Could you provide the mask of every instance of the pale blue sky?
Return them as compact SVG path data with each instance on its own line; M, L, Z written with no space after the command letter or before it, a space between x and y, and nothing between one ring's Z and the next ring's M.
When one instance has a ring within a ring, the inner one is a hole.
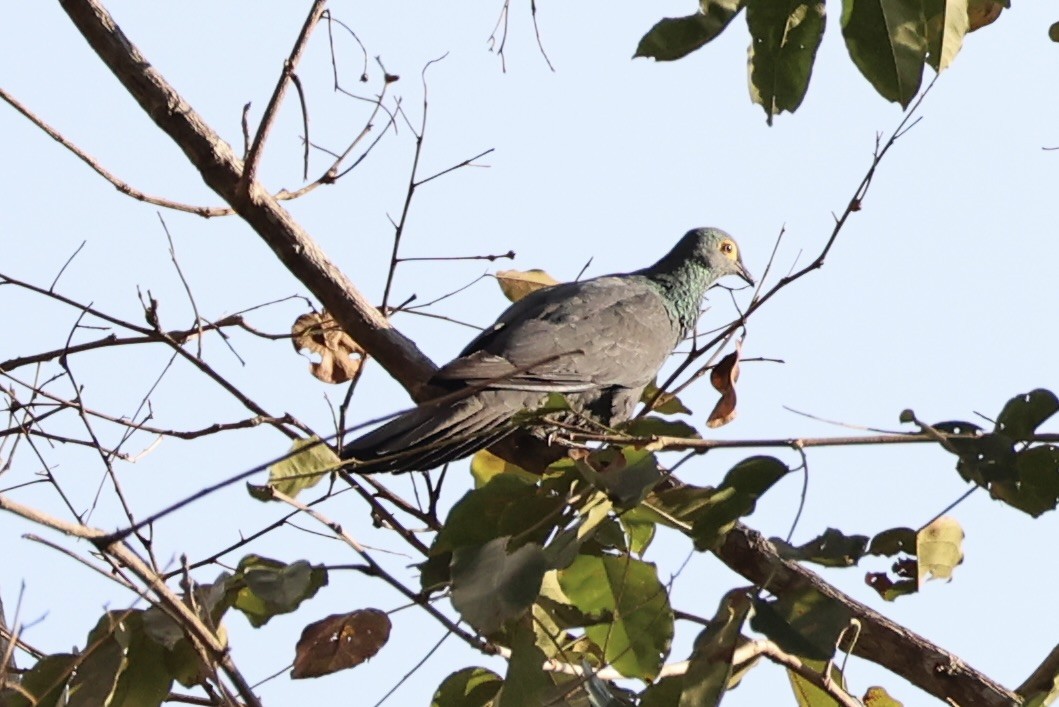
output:
M774 274L813 258L869 164L876 134L891 132L902 116L855 72L841 40L836 2L806 102L770 129L745 90L745 23L740 17L722 38L685 60L665 65L630 59L639 36L661 16L689 13L694 3L538 3L542 36L557 73L538 56L526 4L512 9L505 74L486 43L501 3L334 3L331 8L400 79L391 89L417 122L423 105L419 73L427 61L449 54L428 71L430 111L421 172L429 175L491 147L486 169L465 169L425 186L414 201L402 253L409 256L518 252L515 263L408 263L398 270L393 300L429 300L489 270L539 267L568 280L592 257L589 275L634 269L654 261L690 226L719 225L738 237L749 269L760 276L781 226L787 229ZM853 424L899 429L897 414L908 406L928 421L996 414L1009 397L1036 387L1059 389L1055 355L1056 182L1059 109L1059 47L1047 40L1048 4L1023 3L972 37L922 108L922 122L897 144L824 267L775 298L751 320L745 353L787 362L744 366L737 421L709 436L744 438L836 435L850 432L789 413L785 406ZM165 327L188 327L192 312L171 264L156 209L122 196L6 105L0 111L6 205L0 213L0 272L46 286L82 241L88 242L58 284L63 294L138 323L137 286L155 294ZM953 512L967 530L966 559L950 584L934 583L918 596L885 605L861 579L886 563L823 574L853 596L918 631L1011 688L1054 646L1059 621L1038 609L1037 596L1059 578L1040 550L1059 529L1054 512L1036 521L978 494ZM8 3L0 33L0 84L127 182L147 192L194 203L218 204L183 158L102 67L56 4ZM129 37L222 136L239 145L241 106L252 100L255 119L265 104L308 4L271 1L152 3L113 0L107 5ZM925 522L965 489L947 453L923 447L813 450L806 510L794 540L805 541L830 526L858 534ZM404 125L346 179L289 205L295 216L372 300L381 297L392 234L385 215L401 212L413 141ZM10 612L23 581L27 641L54 652L82 643L102 607L127 607L133 598L51 550L18 538L38 528L0 514L0 591ZM242 221L163 213L202 315L211 318L304 291ZM272 430L258 429L190 443L168 440L136 464L119 467L132 504L141 513L283 452L287 440ZM266 408L328 431L331 417L323 397L343 394L312 379L289 344L234 336L244 368L216 338L205 343L209 360ZM301 625L329 614L370 605L390 610L403 602L376 582L336 571L330 585L300 611L255 632L234 612L227 621L236 659L253 681L287 666ZM260 688L267 704L379 698L442 634L442 628L409 609L395 615L391 643L366 667L311 682L276 678ZM274 520L284 509L258 504L235 487L160 522L155 533L159 558L200 557ZM101 410L130 415L169 357L159 348L94 353L73 360L88 403ZM0 360L62 345L78 313L3 287ZM325 32L319 30L300 73L309 92L312 140L338 149L366 120L367 104L332 95ZM191 370L176 366L152 398L157 423L186 429L246 416L234 402ZM721 593L743 582L708 556L696 556L675 584L675 605L711 616ZM288 101L267 150L262 174L271 188L299 186L301 128L296 103ZM364 506L347 494L324 507L395 572L416 582L396 538L371 528ZM387 704L424 704L443 675L469 664L504 668L450 640ZM356 560L334 541L288 529L249 549L280 559L338 563ZM88 508L102 475L97 457L61 446L44 454L79 507ZM396 324L438 363L462 348L472 331L438 320L402 315ZM356 395L353 416L362 421L408 406L408 397L374 365ZM433 311L482 326L506 304L493 282L484 280ZM797 508L801 479L790 478L771 491L749 523L768 535L785 535ZM788 689L781 670L762 665L725 702L758 705ZM854 693L881 682L908 705L926 699L900 680L855 661L848 671ZM378 90L380 71L369 62L370 84L359 84L360 56L339 33L344 86L368 96ZM682 467L689 482L714 483L744 453L713 453ZM690 549L683 538L663 534L648 553L666 579ZM250 316L261 330L283 332L305 307L292 301ZM63 516L53 491L39 484L12 496ZM704 383L686 396L700 429L715 397ZM38 467L24 448L0 488L24 482ZM108 529L122 523L109 493L90 521ZM731 312L726 295L714 295L703 326L718 324ZM680 624L672 660L684 660L694 628ZM458 464L445 494L452 503L470 483ZM79 431L72 414L52 431ZM88 547L50 536L84 554ZM313 172L328 164L316 153Z

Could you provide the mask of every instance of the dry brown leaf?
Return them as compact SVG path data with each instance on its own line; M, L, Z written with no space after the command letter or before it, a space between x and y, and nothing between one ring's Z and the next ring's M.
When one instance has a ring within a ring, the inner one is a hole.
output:
M710 428L715 428L725 425L735 418L737 401L735 384L739 376L739 363L741 346L737 346L737 350L725 356L711 371L710 376L711 383L716 390L721 393L721 397L710 414L706 424Z
M542 288L558 284L560 283L542 269L532 269L527 271L510 270L498 271L495 276L502 291L509 300L514 302L519 300L531 293Z
M362 364L365 352L351 337L342 330L327 312L303 314L296 320L291 329L293 345L296 351L305 350L320 355L320 361L311 363L310 368L313 375L320 380L328 383L337 384L349 381L356 375Z
M296 679L318 677L356 666L371 658L388 642L392 623L382 610L367 608L344 614L333 615L305 627L298 642L291 677Z

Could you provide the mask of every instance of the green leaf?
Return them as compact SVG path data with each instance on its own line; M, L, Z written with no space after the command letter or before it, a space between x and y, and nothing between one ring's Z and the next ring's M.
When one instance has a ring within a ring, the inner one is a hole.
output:
M784 111L793 112L799 107L807 91L817 51L822 38L825 25L825 8L823 0L755 0L747 4L747 21L751 36L748 67L750 92L753 101L763 106L770 126L774 116Z
M509 620L520 616L527 611L539 594L547 563L542 548L535 544L527 544L508 554L507 547L509 538L501 537L479 546L457 548L454 552L451 568L452 584L452 604L466 621L483 634L493 633Z
M420 585L423 592L428 593L441 589L447 586L451 580L450 571L452 551L443 551L436 554L431 554L424 562L414 565L420 572Z
M777 459L767 456L755 456L743 460L729 471L706 505L688 518L692 523L691 533L696 549L707 550L719 547L725 536L740 518L751 514L756 506L756 500L789 472L789 468Z
M566 707L632 707L637 704L635 700L635 694L613 683L608 682L599 677L598 672L590 672L583 678L576 678L578 684L582 685L585 698L577 701L568 699L562 704ZM573 691L566 686L562 695L580 697L579 693ZM587 671L591 669L591 664L584 660L581 666ZM555 704L554 700L547 704Z
M626 534L627 544L632 553L642 556L649 546L655 535L656 524L649 520L642 520L641 516L623 512L618 518Z
M666 590L659 581L655 565L627 557L580 555L568 568L558 571L559 584L576 608L587 614L610 614L613 622L586 627L586 635L603 649L605 660L624 676L651 679L655 677L669 651L673 635L673 615Z
M894 556L902 552L913 556L916 551L916 532L913 528L898 527L879 532L872 538L866 553L877 556Z
M126 665L123 646L115 639L115 633L124 630L121 623L124 612L112 611L104 614L89 633L84 650L81 654L76 673L69 682L69 699L66 703L67 707L98 707L107 703L107 699L113 691Z
M967 0L923 0L926 20L927 44L927 61L938 74L951 64L962 45L963 39L969 28Z
M918 580L920 587L929 578L950 579L954 568L963 561L962 544L964 533L960 525L954 518L942 516L923 528L917 535Z
M952 434L966 435L971 434L976 436L965 439L950 439L946 448L958 454L957 472L966 480L988 489L993 482L1003 480L1014 481L1018 475L1014 465L1015 455L1014 443L1006 434L986 433L973 424L961 421L949 421L932 425L936 430Z
M834 656L838 635L848 626L851 616L849 610L840 603L829 598L808 586L798 591L792 591L775 600L754 599L755 614L751 620L751 626L757 631L766 635L786 652L810 659L827 660Z
M1059 504L1059 448L1052 445L1041 445L1022 450L1015 456L1016 479L1013 483L1005 481L994 483L990 488L990 492L993 497L1029 514L1035 518L1047 511L1054 510Z
M502 474L492 477L485 486L468 492L452 507L442 529L438 534L431 549L431 556L460 547L482 545L498 537L516 534L539 522L540 517L532 518L515 509L504 524L506 532L501 532L501 519L509 509L525 508L538 494L538 487L515 475ZM520 516L524 527L514 528L514 520Z
M863 535L848 536L836 529L828 528L823 534L798 547L793 546L778 538L770 538L771 542L775 545L780 555L786 559L812 562L828 567L847 567L855 565L866 554L869 538Z
M1059 400L1054 393L1045 389L1036 389L1028 393L1016 396L1007 402L997 418L996 431L1013 440L1024 440L1032 436L1039 425L1059 411Z
M568 566L576 557L579 553L584 541L579 532L581 525L564 529L557 533L544 549L547 563L549 568L556 569Z
M670 61L679 59L700 48L718 36L742 8L746 0L700 0L700 11L694 15L677 18L664 18L653 26L641 39L633 57L649 57L659 61Z
M692 411L684 405L676 395L668 392L660 393L656 380L652 380L644 390L641 396L641 402L646 403L654 401L649 411L664 415L685 414L691 414Z
M165 647L153 640L145 630L144 612L137 611L126 614L121 621L122 630L115 632L114 638L124 650L126 662L112 694L106 703L107 707L153 707L163 704L170 691L174 678L167 666Z
M798 707L835 707L836 701L822 689L789 668L787 672ZM802 664L823 675L825 668L830 670L829 678L841 688L845 689L844 677L839 669L829 661L806 659L802 659Z
M209 673L200 656L185 635L183 629L166 613L155 606L144 611L142 616L144 633L153 641L164 647L164 660L168 674L187 688L201 683ZM233 574L221 572L213 583L195 585L194 591L194 605L200 618L209 626L218 627L218 635L223 639L222 618L230 607L239 589L231 586Z
M13 690L0 690L0 704L4 707L56 707L62 700L67 683L80 660L80 656L68 653L62 653L44 656L27 672L22 675L19 687L36 698L32 703L20 692Z
M288 457L269 467L269 475L268 486L290 497L294 497L303 490L313 486L342 463L331 448L317 437L313 436L305 439L294 440ZM252 496L261 500L261 496L251 492Z
M603 492L596 492L587 496L577 510L577 518L574 524L557 532L545 549L545 553L549 567L555 569L568 566L576 557L586 543L595 540L599 547L612 547L625 548L624 538L620 526L610 517L614 505Z
M613 503L622 508L630 508L638 505L663 477L655 455L647 450L630 447L617 448L609 447L589 455L587 459L575 459L576 467L583 477L596 487L604 491Z
M900 103L905 109L919 90L927 49L926 31L922 0L843 0L842 28L848 51L854 63L881 96L888 100Z
M654 522L689 534L691 529L690 518L697 512L708 506L716 491L712 488L681 484L681 485L663 489L652 494L639 506L630 510L626 513L642 520Z
M657 682L647 686L640 696L639 707L677 707L684 682L683 675L670 675L662 678Z
M481 450L472 456L470 466L471 473L475 481L475 488L480 488L484 486L495 476L502 474L514 474L529 483L536 483L540 477L526 470L499 457L487 450Z
M649 496L641 506L630 512L641 518L677 529L692 537L698 550L707 550L717 547L740 517L750 514L755 508L756 500L789 471L787 466L772 456L754 456L741 461L727 473L721 485L715 489L685 485L665 489Z
M583 554L601 554L606 551L617 550L620 555L628 551L624 532L619 522L613 516L608 514L598 525L584 546L593 548Z
M865 582L879 594L886 601L894 601L900 597L916 593L918 589L918 582L914 579L900 578L896 580L891 579L886 573L868 573L865 578ZM898 576L903 577L912 573L904 572ZM910 561L909 565L916 566L915 561Z
M499 675L487 669L479 667L468 667L447 676L439 686L432 699L431 707L487 707L501 688L502 680Z
M863 700L865 707L903 707L903 704L890 696L884 688L879 686L872 686L866 691ZM1024 703L1024 707L1029 707L1029 703Z
M573 600L564 593L559 581L559 571L551 570L546 572L542 582L540 594L534 608L534 617L543 614L547 617L546 623L554 627L550 637L538 641L538 645L547 652L553 649L557 631L575 627L583 627L608 621L612 618L608 613L600 614L587 614L573 605ZM574 637L575 648L567 648L568 652L582 656L591 655L595 658L602 658L601 650L590 641L580 637Z
M885 573L866 573L865 582L887 601L892 601L901 596L916 593L918 589L918 563L915 558L918 551L918 531L905 527L899 527L882 531L871 539L867 554L879 556L897 557L891 567L896 578L892 578Z
M508 670L495 707L539 707L550 702L546 697L546 693L553 685L546 672L541 670L541 666L546 662L547 656L535 645L535 635L530 621L524 620L518 622L513 628L510 638L511 655L508 662Z
M691 425L686 422L677 420L668 420L652 415L633 419L621 426L621 431L631 436L640 437L673 437L691 439L701 439L700 433Z
M303 560L288 564L255 555L248 555L241 560L230 585L237 590L233 606L244 614L255 628L264 625L274 616L295 611L302 602L314 596L320 588L328 583L327 569L313 566Z
M719 704L728 688L733 669L733 655L741 637L741 631L751 606L747 588L730 590L723 597L717 612L707 628L696 638L677 707L708 707Z

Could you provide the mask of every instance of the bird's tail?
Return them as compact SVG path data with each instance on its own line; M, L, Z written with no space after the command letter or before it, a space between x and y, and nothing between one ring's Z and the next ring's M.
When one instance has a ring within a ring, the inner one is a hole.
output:
M540 396L509 390L483 390L463 399L439 403L426 403L386 423L342 447L341 458L355 462L350 469L358 473L403 472L430 469L471 454L496 442L515 429L511 421L514 414L535 402L526 398Z

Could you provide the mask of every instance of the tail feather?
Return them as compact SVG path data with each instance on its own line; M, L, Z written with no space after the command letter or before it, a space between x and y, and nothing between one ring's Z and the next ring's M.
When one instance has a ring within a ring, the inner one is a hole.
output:
M497 441L515 428L509 423L515 413L536 403L539 396L515 391L486 390L456 401L440 404L425 404L388 422L346 445L341 452L342 458L357 462L353 470L359 473L400 472L429 469L468 455Z
M496 429L470 437L465 438L462 442L455 442L451 445L426 451L417 461L418 467L424 469L435 468L470 455L495 443L513 432L516 427L506 424Z

